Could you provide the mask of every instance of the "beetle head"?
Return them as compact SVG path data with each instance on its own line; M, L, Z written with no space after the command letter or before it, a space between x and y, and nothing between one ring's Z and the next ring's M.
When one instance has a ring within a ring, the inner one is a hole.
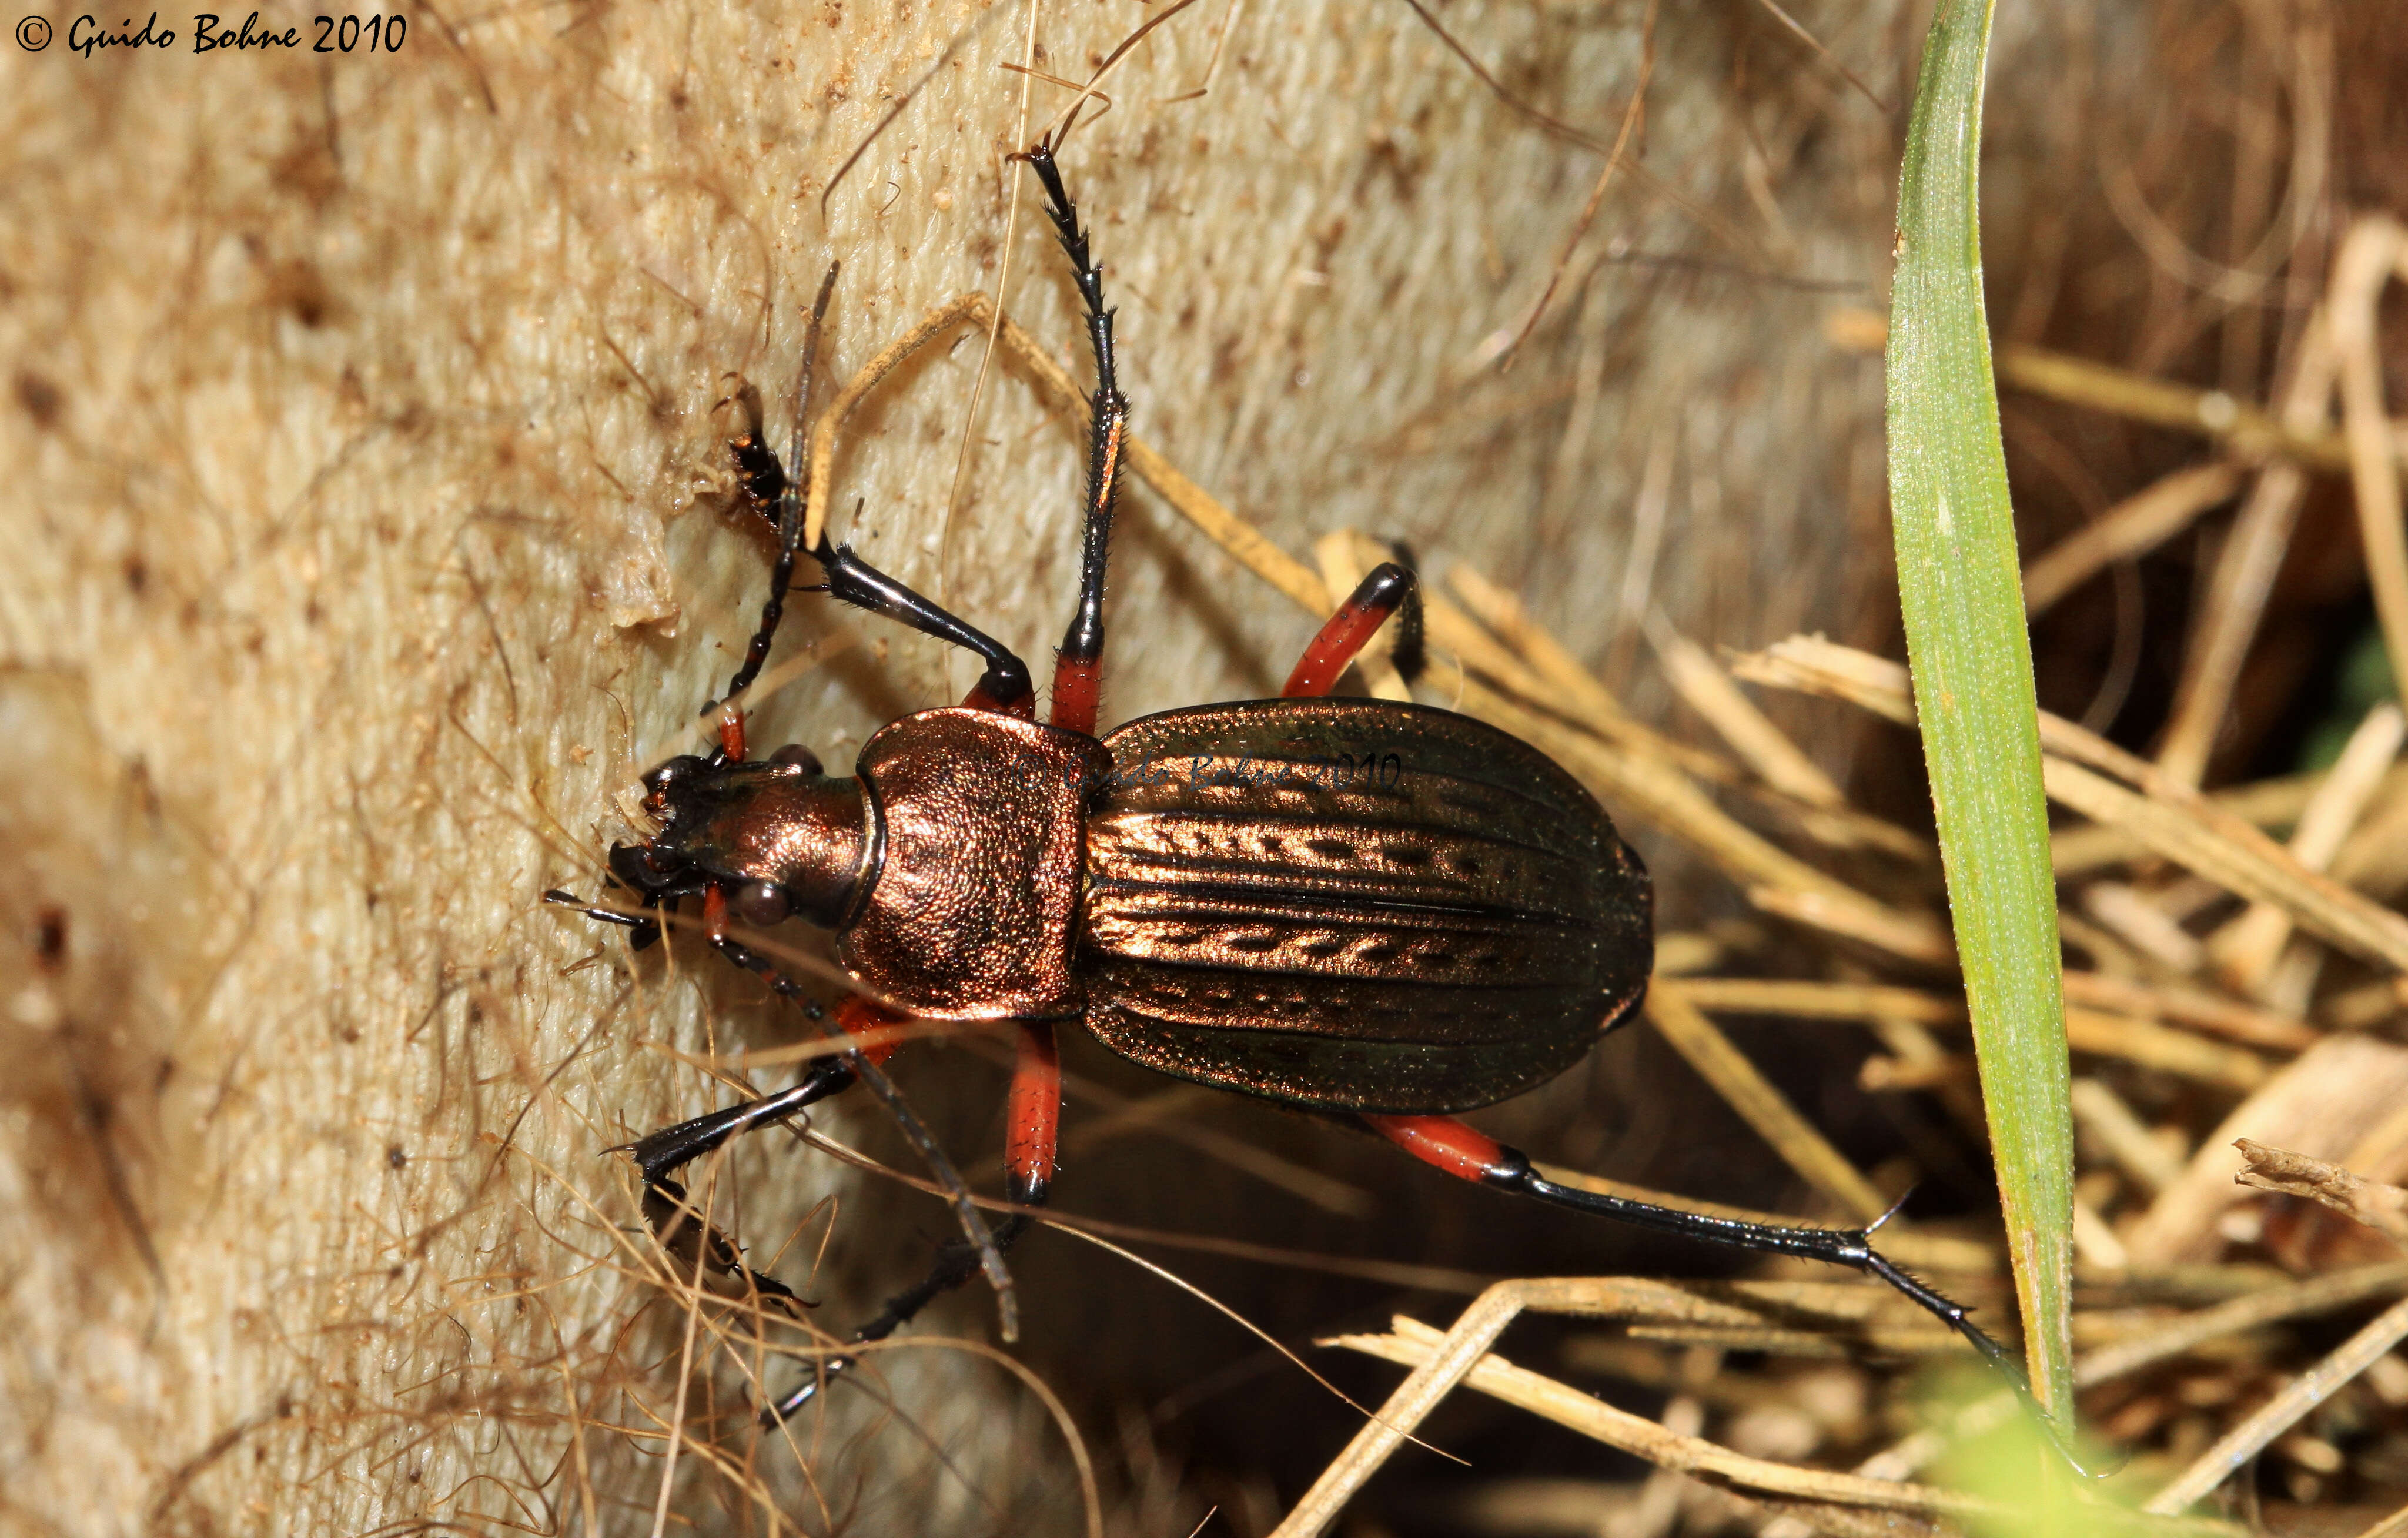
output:
M609 860L612 875L651 909L717 890L738 919L763 928L797 914L825 927L840 927L866 882L869 842L866 800L858 780L827 776L810 749L781 748L766 760L738 761L681 755L645 775L644 810L660 823L659 830L639 843L614 845ZM633 941L639 950L658 937L657 924L638 925Z

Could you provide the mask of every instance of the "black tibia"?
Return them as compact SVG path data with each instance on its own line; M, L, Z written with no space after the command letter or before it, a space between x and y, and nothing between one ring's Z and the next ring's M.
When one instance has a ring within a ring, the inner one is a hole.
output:
M1557 1206L1725 1246L1811 1258L1853 1269L1877 1277L1949 1325L2028 1397L2028 1386L2014 1357L1971 1320L1970 1311L1907 1274L1871 1248L1870 1231L1803 1228L1762 1224L1679 1210L1560 1186L1539 1175L1520 1151L1504 1147L1499 1163L1487 1175L1484 1183Z
M1410 584L1393 621L1390 661L1406 683L1417 681L1427 666L1424 601L1417 580ZM1408 573L1417 573L1417 560L1412 548L1401 540L1387 540L1395 563Z
M746 1274L762 1294L800 1305L803 1301L783 1284L766 1274L742 1267L737 1247L689 1204L687 1189L670 1175L685 1164L716 1149L737 1135L786 1120L811 1104L852 1087L858 1077L847 1055L816 1060L797 1084L783 1091L677 1124L624 1147L631 1154L645 1182L642 1204L645 1219L666 1251L692 1271L699 1242L707 1269L724 1275Z
M892 620L980 655L986 665L979 687L998 708L1009 708L1033 697L1031 679L1025 664L1003 645L911 589L865 563L846 545L829 548L824 539L821 548L810 553L826 574L826 590L835 599Z
M850 1053L816 1059L799 1081L788 1089L670 1126L624 1147L637 1163L648 1186L660 1185L683 1165L716 1149L736 1136L783 1121L810 1105L850 1088L858 1079Z
M1090 464L1079 605L1059 654L1071 662L1091 663L1099 657L1103 643L1102 611L1108 552L1128 407L1116 386L1113 324L1115 311L1104 307L1100 269L1092 263L1087 237L1078 226L1076 208L1067 194L1049 143L1040 141L1023 157L1033 166L1048 197L1048 210L1085 305L1098 382L1091 400Z
M766 661L780 625L800 545L805 510L814 488L793 482L764 438L756 393L748 386L743 398L748 417L748 431L730 445L746 493L755 508L779 530L779 550L761 619L740 665L721 698L736 696L753 682ZM822 326L839 268L833 263L823 279L807 326L795 396L795 411L787 456L800 470L803 466L803 429ZM708 715L718 707L719 700L707 701L699 713Z
M851 1344L861 1344L882 1340L907 1324L937 1298L960 1286L981 1272L982 1259L976 1248L964 1239L953 1239L942 1244L928 1272L919 1283L889 1299L878 1315L853 1333ZM817 1360L811 1376L772 1405L763 1407L761 1423L774 1426L791 1417L817 1395L826 1384L857 1365L854 1358L838 1355ZM1006 1250L1029 1228L1028 1216L1014 1212L995 1226L992 1234L996 1250ZM1043 1182L1025 1186L1016 1178L1010 1196L1017 1205L1042 1206L1050 1191Z

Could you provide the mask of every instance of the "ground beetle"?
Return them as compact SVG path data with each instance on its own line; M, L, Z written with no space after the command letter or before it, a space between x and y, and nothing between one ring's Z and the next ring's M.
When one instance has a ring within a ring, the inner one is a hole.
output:
M1567 1187L1541 1177L1525 1156L1454 1118L1557 1076L1641 1004L1653 961L1652 891L1646 870L1585 789L1539 751L1481 722L1443 710L1371 698L1324 698L1381 624L1413 606L1414 576L1396 562L1375 568L1310 643L1280 698L1205 706L1148 716L1096 738L1106 560L1128 409L1114 381L1113 317L1049 144L1027 151L1083 301L1096 368L1078 610L1054 662L1050 724L1038 724L1029 669L1005 647L824 538L803 550L804 505L826 488L795 485L754 425L732 445L745 495L778 525L781 549L763 620L726 694L747 687L767 655L798 553L821 566L829 596L976 653L986 668L963 705L907 715L869 738L850 778L830 777L806 748L747 760L741 714L720 705L720 748L666 762L644 781L657 833L610 851L610 875L640 901L634 913L548 892L595 919L628 926L639 950L660 937L658 912L697 896L710 944L791 999L804 990L727 930L730 915L761 928L796 914L836 931L838 959L862 991L837 1008L837 1024L855 1038L904 1017L1015 1022L1019 1036L1008 1117L1009 1196L1023 1208L1045 1202L1054 1171L1059 1100L1055 1027L1077 1022L1113 1051L1162 1072L1309 1111L1375 1132L1442 1171L1567 1208L1712 1243L1828 1261L1874 1274L1951 1326L2020 1387L2017 1365L1957 1306L1873 1250L1867 1232L1739 1222ZM889 1102L955 1195L970 1238L948 1243L928 1276L854 1334L874 1342L984 1267L1002 1289L999 1253L1026 1225L1016 1213L987 1231L950 1170L884 1083L885 1041L818 1060L792 1088L664 1129L632 1145L655 1229L673 1230L685 1211L674 1171L725 1142L865 1080ZM763 1415L783 1419L849 1362L838 1357ZM815 306L796 406L798 419L834 269ZM702 1227L715 1266L733 1272L733 1247ZM792 1299L781 1283L753 1273L764 1293Z

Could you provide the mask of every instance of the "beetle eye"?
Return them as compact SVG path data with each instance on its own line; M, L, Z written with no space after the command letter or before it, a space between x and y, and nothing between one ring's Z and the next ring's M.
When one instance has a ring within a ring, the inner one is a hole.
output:
M799 768L805 774L819 775L824 772L822 762L812 750L800 744L790 744L778 749L770 755L770 762L777 765Z
M783 887L769 882L756 882L737 889L732 904L738 915L746 923L756 927L770 927L783 921L791 913L791 899Z

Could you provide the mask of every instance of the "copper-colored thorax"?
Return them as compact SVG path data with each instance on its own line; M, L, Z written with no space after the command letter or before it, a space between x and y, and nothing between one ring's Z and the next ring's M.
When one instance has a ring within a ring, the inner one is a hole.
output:
M856 767L870 795L878 838L871 885L839 940L839 961L886 1002L921 1014L952 1019L1043 1018L1074 1013L1082 997L1072 972L1072 950L1081 892L1085 798L1110 761L1095 740L995 712L953 707L921 712L889 725L866 742Z

